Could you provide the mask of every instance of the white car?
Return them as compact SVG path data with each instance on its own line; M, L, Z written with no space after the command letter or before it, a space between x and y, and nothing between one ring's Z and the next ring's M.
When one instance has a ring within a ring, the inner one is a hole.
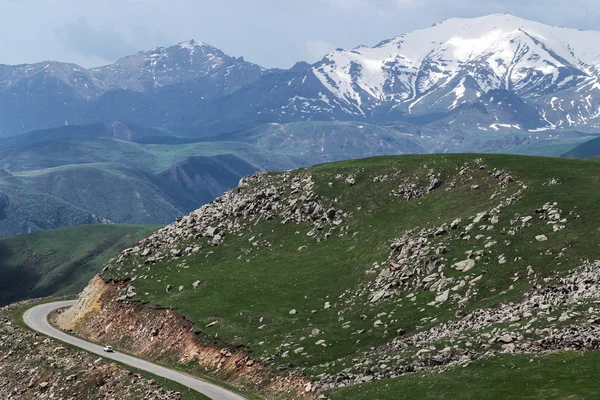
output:
M103 349L104 352L112 353L113 352L113 348L110 346L104 346Z

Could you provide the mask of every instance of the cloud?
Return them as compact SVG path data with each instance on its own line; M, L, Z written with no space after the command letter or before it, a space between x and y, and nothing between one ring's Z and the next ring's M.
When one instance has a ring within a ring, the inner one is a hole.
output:
M356 12L361 10L374 13L380 17L385 18L387 17L386 10L390 9L393 4L393 0L328 0L324 0L327 4L335 8L341 9L347 12Z
M305 43L306 52L307 52L308 61L312 62L317 61L321 59L328 53L335 49L334 45L328 42L321 40L307 40Z
M108 27L99 28L90 24L85 17L79 17L75 21L63 24L56 32L59 41L69 50L84 56L97 58L107 60L113 60L134 53L133 47L116 31Z
M304 57L317 60L335 47L353 48L359 45L374 45L382 41L416 29L421 29L451 17L474 17L492 13L507 12L523 18L550 24L585 29L600 29L600 8L596 0L446 0L167 0L0 0L0 37L19 39L3 41L0 56L0 63L14 64L51 59L82 64L87 67L93 67L139 51L172 44L193 38L210 43L231 55L241 56L267 67L289 67Z

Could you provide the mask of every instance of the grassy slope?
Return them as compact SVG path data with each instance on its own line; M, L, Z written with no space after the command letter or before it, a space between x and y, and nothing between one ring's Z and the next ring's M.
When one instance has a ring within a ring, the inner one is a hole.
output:
M343 400L347 399L360 400L440 399L463 399L467 400L490 399L509 399L513 398L526 399L587 399L598 398L600 387L596 378L600 361L600 352L578 353L576 351L538 356L525 355L505 356L478 361L464 368L455 368L443 373L422 373L408 375L394 379L342 389L328 393L330 400Z
M8 238L0 240L0 305L6 304L30 298L78 293L95 273L113 256L123 249L137 241L156 228L156 226L96 225L86 225L52 231L40 232Z
M529 146L515 148L502 151L503 153L507 153L521 155L544 156L548 156L557 157L562 155L566 152L578 146L583 145L588 142L589 138L575 138L573 139L564 139L556 142L548 141ZM496 151L493 153L501 153Z
M478 265L473 274L484 273L479 292L466 306L467 311L521 298L528 285L525 281L514 282L509 278L530 264L541 277L569 270L581 264L583 259L600 258L600 249L597 244L598 227L595 222L600 219L597 201L600 195L600 164L587 161L496 155L437 155L427 156L384 157L321 165L311 168L318 193L330 199L337 198L337 207L355 215L348 221L347 235L319 243L305 235L309 226L283 225L277 220L262 222L239 237L230 236L222 246L186 258L187 268L178 267L181 259L164 262L153 267L147 279L137 279L135 283L141 300L173 307L196 323L197 328L228 342L250 346L256 357L274 356L273 364L290 364L313 376L323 372L335 372L352 363L352 358L371 347L383 344L393 338L396 329L403 328L408 334L430 328L431 324L420 322L423 316L436 317L438 322L454 319L455 306L445 305L433 308L426 305L435 297L435 293L421 292L415 302L382 302L366 305L366 298L358 298L346 304L337 299L347 290L354 292L363 283L373 280L375 276L364 274L374 262L385 263L390 240L413 228L434 227L460 217L466 220L479 212L491 209L498 201L489 199L498 186L484 171L474 171L473 180L448 191L439 190L418 200L409 201L389 196L397 182L372 183L373 176L403 170L405 175L421 179L431 168L445 176L455 176L461 167L480 156L490 168L506 169L528 186L519 202L506 208L496 229L484 233L500 243L484 265ZM509 221L515 214L530 215L547 202L557 202L565 214L575 210L583 218L569 221L567 230L556 233L542 221L536 222L526 233L512 237L509 245L499 228L510 226ZM471 241L459 241L452 246L448 259L458 261L464 259L464 252L477 246ZM383 312L395 312L396 321L389 324L386 329L373 327L373 321ZM334 177L338 174L357 174L357 186L348 187ZM328 347L317 346L310 332L317 327ZM248 238L258 236L273 245L252 247ZM299 346L305 347L304 355L292 353L282 358L282 350L292 350ZM519 261L501 265L495 260L500 253L510 260L521 257ZM549 249L554 255L568 247L565 257L559 260L543 253ZM207 282L200 290L191 290L191 283L199 279ZM124 278L137 276L131 264L128 272L111 277ZM184 291L165 292L166 284L185 287ZM550 241L538 243L534 238L541 233L548 235ZM557 186L544 185L551 178L558 178L562 183ZM342 315L344 321L351 321L351 329L342 328ZM352 332L362 329L366 332L358 339ZM207 323L219 320L218 326L204 328ZM482 189L473 192L469 186L478 183ZM332 308L324 309L325 302L331 302ZM294 315L288 314L293 308L299 312ZM297 251L300 246L308 246L301 252ZM513 183L509 192L518 188Z
M0 236L8 236L33 231L55 229L67 226L86 224L94 222L90 212L52 196L35 190L23 180L4 171L0 170L0 224Z
M277 169L288 169L296 165L291 161L243 143L198 143L179 145L140 144L112 138L100 137L96 138L69 138L33 143L23 147L0 149L0 163L3 168L13 173L12 184L5 178L0 178L0 194L7 193L10 198L9 220L0 221L0 235L11 235L43 229L50 229L91 222L90 214L118 223L150 224L170 222L176 217L192 210L211 200L236 183L243 176L263 168ZM175 182L168 170L184 165L189 174ZM243 164L246 169L230 171L223 177L223 161L219 157L225 157L232 166ZM60 207L46 207L51 203L61 204L63 210L57 215L51 211ZM199 158L202 162L189 162Z
M600 155L600 138L596 138L581 144L567 152L562 155L563 157L574 158L587 158L596 156Z
M141 224L166 223L194 208L199 204L193 196L168 180L131 168L110 164L81 164L34 171L19 174L20 178L34 189L80 207L104 218L119 223L133 222Z

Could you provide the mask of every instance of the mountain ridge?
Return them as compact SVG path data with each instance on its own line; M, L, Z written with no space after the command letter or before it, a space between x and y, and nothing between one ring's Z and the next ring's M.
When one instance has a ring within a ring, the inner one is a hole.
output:
M51 62L17 66L0 66L0 131L3 136L72 124L104 123L114 121L140 125L201 127L207 134L219 134L271 122L332 121L360 121L374 124L409 120L417 115L424 124L432 122L437 114L455 112L461 105L477 103L480 97L493 90L505 90L516 96L527 108L537 110L529 127L522 127L496 115L466 123L468 128L481 134L509 126L525 133L578 128L594 131L600 127L600 56L600 32L551 26L505 14L494 14L476 18L452 18L427 28L405 33L371 47L363 46L333 51L314 64L300 62L289 69L268 69L227 54L208 44L191 40L167 47L160 47L123 58L110 65L89 69L70 64ZM31 110L49 102L56 105L50 111L33 114Z

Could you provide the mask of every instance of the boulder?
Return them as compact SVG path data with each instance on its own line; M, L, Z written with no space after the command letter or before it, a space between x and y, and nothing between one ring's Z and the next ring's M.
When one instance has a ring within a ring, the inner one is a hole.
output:
M198 281L195 281L192 285L194 289L196 289L202 285L204 284L204 282L200 280L196 280Z
M438 303L442 303L447 301L449 297L449 290L447 290L442 293L436 296L436 297L435 301Z
M507 334L498 337L496 341L499 343L504 343L506 344L511 343L514 341L513 337Z
M490 216L488 212L484 212L480 213L473 219L473 223L476 224L480 223L480 222L488 220Z
M450 224L450 228L454 230L460 229L462 223L462 219L458 218L457 218Z
M468 260L461 261L453 265L452 268L456 269L458 271L466 272L474 268L476 264L474 260L470 259L466 259Z
M222 235L216 234L210 242L211 246L219 246L223 241Z

